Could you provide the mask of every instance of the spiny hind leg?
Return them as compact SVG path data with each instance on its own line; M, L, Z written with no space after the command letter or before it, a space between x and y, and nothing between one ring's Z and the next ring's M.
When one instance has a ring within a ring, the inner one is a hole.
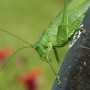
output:
M49 64L56 77L57 78L58 86L61 87L61 83L60 78L58 75L57 71L56 70L52 64L52 62L48 61Z

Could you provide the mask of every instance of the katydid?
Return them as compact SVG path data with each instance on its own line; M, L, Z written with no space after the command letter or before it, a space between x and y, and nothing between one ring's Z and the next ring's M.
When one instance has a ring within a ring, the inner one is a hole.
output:
M59 63L60 63L59 57L56 49L57 48L65 46L65 45L72 40L69 38L73 38L73 36L78 29L83 30L84 30L82 26L81 28L80 25L84 17L86 12L89 7L90 3L90 0L71 0L70 4L69 2L68 4L68 0L64 0L64 9L62 10L48 27L43 33L41 37L35 44L31 45L29 43L22 39L4 30L0 29L1 30L14 36L20 39L26 43L30 45L30 47L35 49L38 53L42 59L42 60L47 61L50 65L50 66L54 73L57 78L58 82L58 85L61 86L61 82L59 78L58 74L55 70L51 62L51 60L49 56L50 53L53 48L55 56L58 64ZM19 49L18 51L22 49L24 48ZM14 55L16 53L15 51ZM26 48L28 47L23 47Z

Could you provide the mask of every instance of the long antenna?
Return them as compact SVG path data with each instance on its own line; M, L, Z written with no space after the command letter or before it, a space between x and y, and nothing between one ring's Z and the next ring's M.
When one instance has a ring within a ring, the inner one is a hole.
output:
M0 31L2 31L9 34L13 36L26 43L31 46L32 46L30 43L19 37L3 29L0 29Z
M27 47L23 47L15 51L8 59L0 68L2 70L5 66L12 58L15 54L23 49L28 48L33 48L30 46L25 46Z

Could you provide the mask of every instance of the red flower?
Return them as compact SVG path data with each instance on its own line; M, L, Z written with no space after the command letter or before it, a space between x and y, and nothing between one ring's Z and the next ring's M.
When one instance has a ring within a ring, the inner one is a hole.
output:
M11 47L7 47L7 48L0 49L0 61L2 61L6 59L9 54L11 54L12 50L12 48Z
M19 81L23 83L27 88L27 90L37 90L38 86L37 79L40 75L41 73L40 69L33 69L33 70L24 74L20 76Z

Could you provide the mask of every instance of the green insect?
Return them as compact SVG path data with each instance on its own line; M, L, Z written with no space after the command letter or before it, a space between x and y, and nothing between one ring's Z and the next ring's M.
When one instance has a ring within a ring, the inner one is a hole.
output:
M86 12L89 7L90 3L90 0L64 0L64 8L57 16L53 21L43 33L41 37L36 43L32 45L27 42L24 40L4 30L0 29L1 30L14 36L20 39L28 44L37 51L41 58L43 60L49 63L51 68L53 71L58 81L58 85L61 86L61 82L59 76L58 77L58 72L56 72L51 62L52 62L49 56L50 53L53 48L54 52L54 53L56 57L57 63L60 63L59 57L56 49L57 48L65 46L65 45L72 40L70 39L74 37L73 36L78 29L85 31L84 30L81 26L80 28L80 25L84 17ZM18 50L18 51L24 48L28 48L26 47L24 47ZM13 54L14 55L17 51Z

